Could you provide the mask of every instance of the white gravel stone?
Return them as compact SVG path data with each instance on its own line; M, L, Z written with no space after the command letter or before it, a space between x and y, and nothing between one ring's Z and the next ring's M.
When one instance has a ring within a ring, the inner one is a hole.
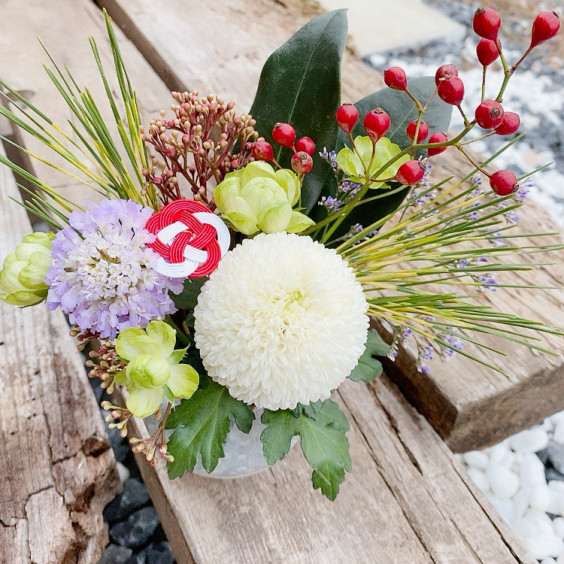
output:
M534 485L540 484L542 485L546 485L546 481L544 469L544 465L536 455L527 453L523 455L520 471L520 479L523 484Z
M534 536L538 531L534 523L524 518L520 518L512 523L512 527L516 535L522 539L526 537Z
M514 519L520 519L524 515L527 510L529 506L529 501L531 496L532 488L528 486L522 486L516 493L513 498L514 504Z
M467 472L470 477L474 482L483 492L487 492L490 488L488 480L485 473L481 470L477 468L468 468Z
M509 444L516 452L529 453L534 453L540 451L548 445L549 437L545 430L541 427L536 427L532 429L523 431L513 436L509 440Z
M536 534L536 535L525 537L524 542L534 558L541 560L548 557L558 557L560 553L564 548L564 545L562 540L553 534Z
M557 442L561 444L564 444L564 419L561 419L555 426L554 430L553 439Z
M463 454L463 460L467 465L483 470L487 469L490 460L488 454L483 451L471 451Z
M556 564L556 560L554 558L550 557L548 558L546 558L541 561L541 564Z
M560 517L556 517L552 522L552 524L554 531L554 532L559 538L563 538L564 540L564 518Z
M127 467L125 467L122 463L118 461L116 464L117 464L117 468L120 479L123 484L124 482L128 480L130 476L130 472Z
M491 489L496 496L501 499L512 497L516 492L519 486L519 476L500 464L491 464L485 473Z
M494 507L506 522L510 523L514 521L514 506L513 502L510 497L503 499L490 495L489 499Z
M528 520L533 523L538 533L549 534L554 534L554 532L551 520L545 512L531 509L526 512L523 519Z
M547 511L550 499L550 492L547 486L540 484L534 486L531 490L529 501L530 508L540 511L545 512Z

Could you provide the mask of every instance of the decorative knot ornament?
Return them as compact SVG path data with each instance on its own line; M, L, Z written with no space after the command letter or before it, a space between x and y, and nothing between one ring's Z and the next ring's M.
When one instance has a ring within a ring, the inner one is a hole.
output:
M156 236L155 241L147 245L155 252L160 255L155 269L160 273L170 278L182 278L186 277L195 278L207 276L215 269L221 259L229 249L230 243L230 233L224 222L202 203L186 199L180 199L167 204L163 209L151 216L145 225L145 229Z

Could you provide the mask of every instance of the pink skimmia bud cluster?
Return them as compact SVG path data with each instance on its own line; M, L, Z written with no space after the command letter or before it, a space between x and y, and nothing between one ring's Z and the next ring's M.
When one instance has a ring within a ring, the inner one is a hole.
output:
M482 100L474 112L474 119L470 122L462 108L465 92L465 86L455 65L450 63L441 65L435 73L436 90L424 106L415 97L409 90L406 72L400 67L390 67L384 73L384 82L389 88L405 92L414 101L419 117L407 124L406 135L412 144L409 150L413 159L401 165L393 179L405 185L417 184L423 177L425 168L415 157L415 149L426 149L429 157L442 153L449 146L453 146L466 156L474 166L488 177L493 192L501 196L509 195L518 189L518 180L512 171L503 170L490 174L477 164L465 150L463 146L473 141L461 142L469 131L476 125L487 131L480 139L495 134L504 136L514 134L520 126L519 114L505 110L502 104L503 95L509 79L533 48L556 35L560 27L559 16L553 12L541 12L533 22L530 45L521 58L511 67L506 63L498 35L501 28L501 17L494 8L479 8L473 17L473 29L481 38L476 49L477 59L483 67ZM431 100L437 94L444 102L458 108L464 120L464 129L450 140L445 132L434 132L424 144L430 133L428 125L422 118ZM363 124L365 131L374 145L390 130L390 116L381 108L376 108L366 114ZM484 99L486 72L488 66L499 59L504 68L504 80L495 99ZM336 111L336 120L339 126L348 136L353 146L352 131L359 119L359 112L353 104L344 104Z
M310 137L301 137L296 142L296 133L294 127L287 123L276 123L272 131L272 137L275 143L284 147L291 149L294 153L291 159L291 165L293 170L297 173L302 175L310 172L313 166L313 161L312 156L315 151L315 143ZM275 161L273 146L262 138L253 144L252 149L253 156L258 160L269 161L274 162L276 166L280 168L280 165Z
M191 92L171 92L176 103L170 106L175 115L171 119L167 119L165 110L161 111L161 116L152 120L146 131L142 131L142 139L151 145L160 158L153 158L150 169L144 169L143 173L148 182L156 186L163 204L182 197L182 183L187 183L196 200L209 204L207 185L210 180L220 183L228 172L244 167L252 158L251 145L259 136L254 130L255 120L247 114L237 115L233 107L233 102L226 102L219 96L211 95L201 98L196 90Z

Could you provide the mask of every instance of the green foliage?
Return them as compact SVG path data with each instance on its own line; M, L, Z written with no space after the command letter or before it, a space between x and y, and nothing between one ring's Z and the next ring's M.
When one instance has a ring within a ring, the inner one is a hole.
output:
M347 419L333 400L326 400L320 405L315 418L308 416L304 409L298 416L294 410L264 411L261 422L266 426L261 435L264 455L269 464L273 464L284 457L289 450L293 436L299 436L303 455L313 470L312 479L314 489L319 489L332 502L339 492L339 485L345 480L345 470L351 472L351 463L348 440L345 434L350 428Z
M202 277L193 279L189 278L185 280L182 292L177 295L171 293L171 297L175 305L178 309L186 309L193 310L197 303L198 297L203 286L208 279L208 277Z
M167 428L176 428L168 442L168 450L174 456L174 461L168 464L168 473L170 478L181 477L187 470L191 473L200 455L203 466L208 473L213 471L224 454L223 446L230 429L230 421L232 417L239 429L245 433L249 433L254 417L254 413L248 405L230 396L227 388L216 383L208 377L204 377L200 387L189 400L184 400L171 413L166 423Z
M256 96L250 111L257 123L256 128L269 142L273 142L271 132L276 122L286 122L294 125L298 137L309 136L314 140L318 149L331 148L336 144L338 127L335 120L335 113L340 103L340 66L347 36L346 10L338 10L316 16L270 56L263 67ZM315 158L313 170L304 178L301 204L308 213L316 203L330 172L329 166L319 158ZM276 160L284 167L289 168L292 151L274 144Z
M414 103L405 92L392 89L386 87L367 96L356 103L360 116L358 123L352 132L353 136L364 135L363 120L367 113L377 107L381 107L390 115L391 127L386 136L403 150L411 144L406 132L407 124L418 117L416 108ZM332 238L337 238L348 232L351 226L358 223L365 226L370 225L396 210L401 204L410 191L409 187L399 191L395 190L401 186L396 183L390 183L390 195L369 202L363 203L353 209L335 232ZM452 106L447 104L435 95L424 114L423 119L429 126L430 135L439 131L446 131L449 127L452 111ZM435 90L434 77L422 77L410 80L408 85L411 92L418 100L424 106ZM338 149L346 145L351 145L347 135L340 131L339 136ZM374 193L368 192L366 198L372 197ZM419 151L416 156L420 156L425 151ZM337 186L333 185L332 190L336 190Z
M367 382L381 375L382 371L382 363L374 357L379 357L386 356L391 347L383 341L376 330L372 329L368 333L368 337L365 350L363 354L360 358L357 365L348 377L350 379L354 381L360 381Z
M417 119L418 114L414 103L405 92L386 87L371 94L355 103L360 115L359 121L353 131L353 136L366 134L362 124L367 113L377 107L384 109L390 116L391 126L386 136L403 149L409 146L411 142L406 133L406 127L410 121ZM422 118L428 125L430 134L440 131L446 131L449 127L452 111L452 106L442 101L439 97L435 95L429 105ZM410 91L421 104L424 106L433 93L436 86L433 77L420 77L409 80L408 87ZM344 134L339 137L343 144L347 144L348 138Z

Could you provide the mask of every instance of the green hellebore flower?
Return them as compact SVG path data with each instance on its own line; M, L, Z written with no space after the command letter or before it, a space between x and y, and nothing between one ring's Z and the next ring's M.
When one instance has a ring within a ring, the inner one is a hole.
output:
M189 398L196 391L199 381L198 373L191 366L179 363L185 356L187 349L174 350L176 339L176 333L169 325L159 320L150 321L145 330L138 328L128 328L120 333L115 344L117 354L123 359L129 362L125 369L116 375L115 382L126 387L129 395L126 401L127 409L136 416L142 418L152 414L157 410L165 397L172 403L175 398Z
M372 158L373 144L368 136L359 136L354 139L355 146L360 156L354 151L347 147L340 150L337 156L337 162L340 168L348 175L350 180L357 183L365 183L365 170L369 165ZM372 176L393 157L402 151L397 144L393 143L387 137L383 137L378 140L375 146L374 158L370 167L370 175ZM378 179L393 178L401 165L410 160L409 155L404 155L383 171L378 177ZM369 188L377 188L382 186L384 182L372 182Z
M276 170L265 161L253 161L244 168L227 174L224 180L215 188L214 201L226 220L238 231L249 236L259 232L272 233L284 231L291 232L300 232L315 223L305 215L292 209L299 201L301 186L297 175L286 169Z
M25 236L20 244L16 246L15 250L5 258L3 268L0 272L0 299L11 305L28 306L40 303L46 299L49 286L45 284L44 280L51 262L51 244L56 235L52 233L36 232Z

